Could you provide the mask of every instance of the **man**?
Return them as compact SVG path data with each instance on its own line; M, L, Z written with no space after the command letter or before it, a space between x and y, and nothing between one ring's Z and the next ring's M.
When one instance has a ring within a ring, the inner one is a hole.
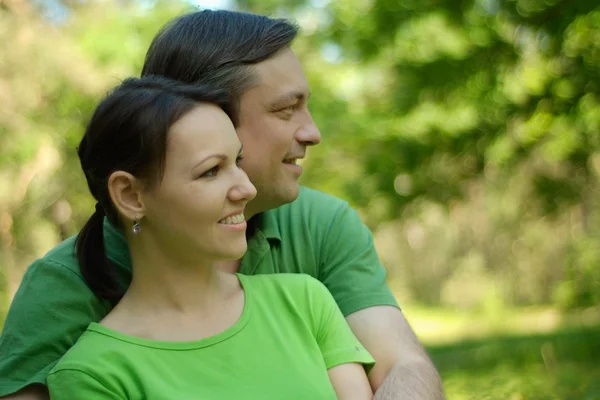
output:
M240 163L258 190L258 195L245 209L249 222L248 251L243 259L219 265L224 270L246 274L290 272L311 274L321 280L330 290L355 334L378 362L368 376L377 399L444 399L442 385L438 374L397 305L385 282L385 273L374 248L371 234L347 203L322 193L298 186L298 180L302 171L296 160L304 158L308 146L319 144L321 137L307 107L309 87L299 62L290 47L298 28L286 21L250 14L222 11L202 11L178 18L159 32L148 51L142 75L161 75L190 83L203 83L228 90L237 101L238 134L244 147L245 159ZM74 239L70 238L30 266L12 303L0 342L0 395L10 399L47 399L47 392L44 386L46 375L56 362L78 338L90 322L101 320L111 307L108 302L95 296L82 279L73 250ZM107 255L120 268L125 284L130 278L130 261L123 237L119 230L107 223L104 230Z

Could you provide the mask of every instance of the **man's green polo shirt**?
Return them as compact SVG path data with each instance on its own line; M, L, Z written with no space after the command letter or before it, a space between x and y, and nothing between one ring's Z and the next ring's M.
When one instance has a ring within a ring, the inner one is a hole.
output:
M344 315L372 306L383 305L398 306L386 283L386 271L380 262L374 247L372 235L355 211L344 201L312 189L302 188L298 200L259 215L248 244L248 251L241 262L240 273L248 275L276 273L305 273L318 279L329 289ZM0 396L11 394L32 383L45 383L47 374L92 322L100 321L109 311L109 305L95 297L82 279L74 249L75 237L71 237L34 262L28 269L9 309L0 341ZM129 254L123 235L107 223L105 227L105 242L108 256L119 266L120 274L125 282L130 278Z

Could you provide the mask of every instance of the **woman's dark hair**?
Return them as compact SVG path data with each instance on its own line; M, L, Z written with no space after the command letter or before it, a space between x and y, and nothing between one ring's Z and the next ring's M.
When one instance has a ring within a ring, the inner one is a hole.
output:
M235 102L256 80L251 66L269 58L282 49L289 47L298 34L298 26L285 19L274 19L264 16L247 13L221 10L215 11L205 10L184 15L175 19L162 28L153 40L148 50L142 72L142 76L151 75L163 76L187 83L199 83L226 90Z
M97 201L96 210L81 230L76 241L76 251L83 277L96 296L108 300L114 304L119 301L123 293L116 276L116 267L107 257L104 244L103 227L104 215L115 226L120 226L119 217L108 192L108 179L114 171L125 171L152 184L162 178L166 154L168 132L171 126L185 114L200 103L211 103L220 107L235 121L226 92L199 85L188 85L161 77L148 76L140 79L128 78L107 94L95 110L78 148L80 161L90 192Z

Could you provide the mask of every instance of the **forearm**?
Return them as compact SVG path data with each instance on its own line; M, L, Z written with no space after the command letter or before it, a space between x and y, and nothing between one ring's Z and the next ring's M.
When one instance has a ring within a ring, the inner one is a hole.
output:
M373 400L445 400L442 382L440 377L433 364L428 360L421 360L410 363L399 363L394 367L390 371L380 388L376 392Z
M48 400L50 399L48 391L46 387L42 385L34 384L36 385L31 385L21 390L16 393L4 397L0 397L0 399L5 400Z

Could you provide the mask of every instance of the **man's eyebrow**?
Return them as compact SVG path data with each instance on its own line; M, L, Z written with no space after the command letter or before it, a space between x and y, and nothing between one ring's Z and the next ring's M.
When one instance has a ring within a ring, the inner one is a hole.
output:
M306 99L306 100L310 97L311 93L305 94L305 92L299 91L295 91L283 95L279 97L270 104L275 105L280 105L291 102L297 100L301 100Z

